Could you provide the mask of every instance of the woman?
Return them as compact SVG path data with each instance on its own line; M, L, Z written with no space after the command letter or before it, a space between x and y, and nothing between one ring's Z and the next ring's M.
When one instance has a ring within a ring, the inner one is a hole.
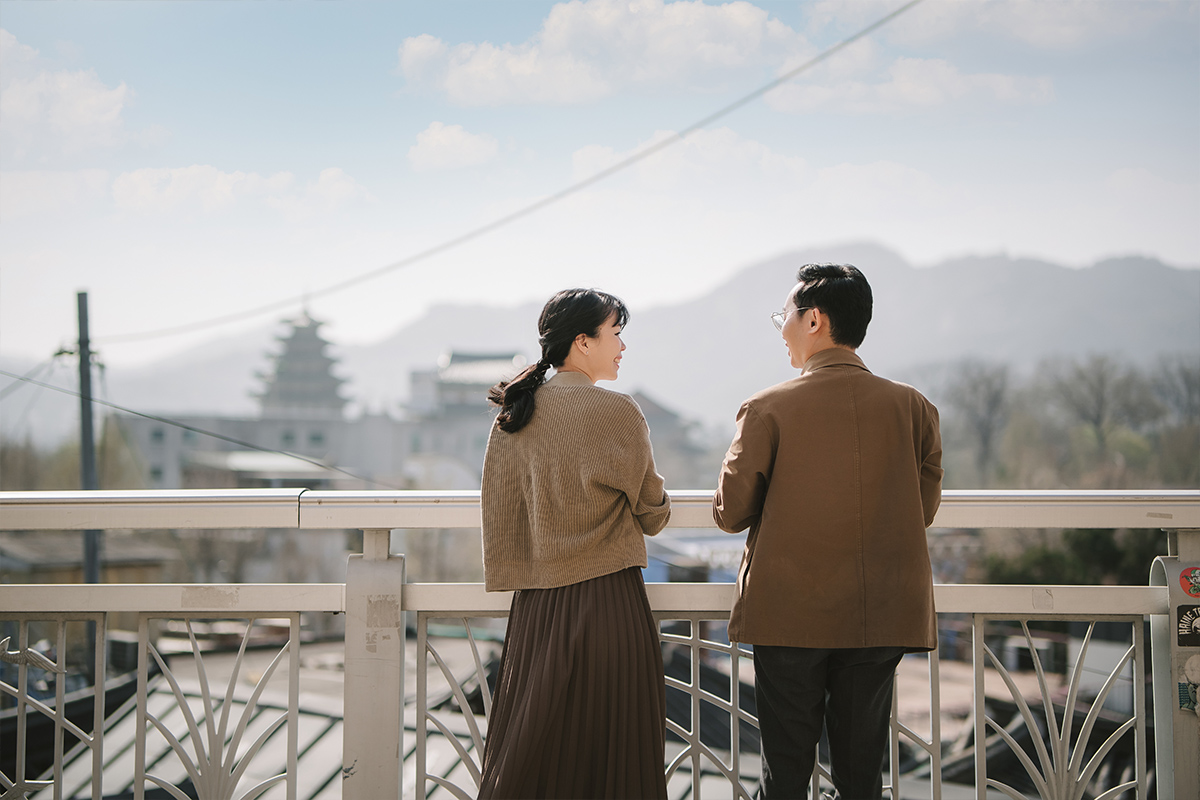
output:
M489 591L515 590L488 729L479 798L665 798L664 753L665 695L661 652L640 569L647 565L644 535L654 535L666 525L670 510L662 479L655 470L646 422L635 402L626 395L594 386L598 380L616 380L624 344L619 337L629 314L619 298L594 290L576 289L559 292L546 303L539 319L541 358L510 381L493 386L488 398L500 408L486 450L482 486L483 546L486 587Z

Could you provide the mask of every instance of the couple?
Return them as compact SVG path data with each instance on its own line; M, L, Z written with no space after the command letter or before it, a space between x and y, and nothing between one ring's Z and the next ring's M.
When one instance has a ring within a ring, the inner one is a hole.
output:
M713 502L714 520L726 532L749 531L729 625L730 640L754 645L756 700L762 738L762 798L805 798L823 726L828 733L834 786L843 800L880 797L895 667L904 653L936 648L932 580L924 533L939 505L942 470L937 410L913 388L871 375L856 354L872 314L872 292L861 272L853 266L821 264L802 267L781 311L771 315L801 376L761 391L742 404ZM617 377L628 313L621 300L596 290L568 290L551 297L538 320L542 358L516 377L493 388L488 396L499 409L486 452L482 489L484 564L488 591L515 590L486 742L480 798L665 798L664 755L665 695L661 649L640 571L647 563L644 537L666 526L671 504L655 468L646 422L631 397L594 386Z

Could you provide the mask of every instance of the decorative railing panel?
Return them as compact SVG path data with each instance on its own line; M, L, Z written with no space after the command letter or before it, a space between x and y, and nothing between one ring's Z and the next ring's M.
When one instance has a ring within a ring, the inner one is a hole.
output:
M324 800L345 796L473 796L490 702L485 674L511 597L472 585L405 585L402 559L387 552L390 528L465 528L479 525L478 493L264 491L0 493L0 530L124 528L271 528L363 530L363 553L352 560L346 585L0 586L0 639L5 639L0 696L12 712L11 734L0 734L0 755L13 754L7 771L0 765L0 797L81 798L157 789L178 797L191 789L213 797L252 796ZM888 784L892 795L943 797L943 782L974 784L976 793L1055 797L1146 797L1149 787L1142 625L1149 616L1153 631L1155 701L1173 725L1156 724L1157 757L1184 767L1159 774L1178 791L1197 786L1194 725L1169 702L1195 690L1178 673L1167 589L1181 567L1173 566L1152 587L938 586L934 595L943 622L963 617L958 633L973 650L970 722L942 727L945 676L961 663L924 655L926 687L930 717L918 723L894 713ZM650 584L648 591L669 661L668 689L680 705L670 724L669 764L671 796L752 796L757 778L757 751L745 656L721 634L734 589L724 584ZM1200 492L947 492L934 527L1122 527L1169 529L1176 565L1200 562ZM272 673L231 689L207 674L203 649L189 635L195 677L170 679L181 657L167 658L149 634L151 619L197 625L209 618L287 618L290 639L276 648ZM89 695L90 725L71 725L69 676L104 672L102 637L114 614L130 612L142 619L137 695L98 725L103 708ZM297 670L300 613L343 612L347 615L345 706L321 714L299 709ZM1103 654L1093 629L1063 648L1070 667L1053 669L1040 628L1054 620L1117 621L1129 630L1128 645ZM711 492L672 492L672 527L709 527ZM52 766L34 775L24 763L29 723L48 719L55 738ZM411 665L419 688L406 711L404 612L418 621L417 657ZM1025 782L987 770L986 756L1008 750ZM467 648L471 670L441 669L451 647ZM437 621L476 619L457 641L446 639ZM63 655L87 641L95 652L83 666ZM38 647L38 626L53 627L52 647ZM261 687L287 673L283 695ZM1040 733L1040 743L1018 736L1021 728Z
M1010 669L987 643L987 623L1005 619L978 613L974 618L974 643L976 686L975 741L998 737L1023 767L1019 786L990 777L986 749L976 748L976 775L981 784L1015 798L1030 790L1045 800L1076 800L1084 796L1105 799L1131 792L1134 797L1145 798L1147 793L1144 622L1141 617L1108 617L1105 621L1126 623L1129 627L1131 643L1114 665L1093 666L1087 657L1097 618L1088 619L1082 645L1066 675L1067 682L1058 707L1041 651L1035 644L1028 620L1018 620L1040 691L1040 704L1030 703L1016 685ZM994 719L985 708L984 677L991 670L1002 679L1018 712L1005 724ZM1127 669L1138 679L1125 688L1131 690L1133 711L1128 716L1106 712L1106 704ZM1088 671L1102 678L1102 685L1086 699L1082 690ZM1117 746L1129 754L1123 759L1109 758ZM1022 730L1029 734L1027 744L1018 742L1015 734ZM1103 716L1106 724L1097 725Z
M663 644L668 698L668 740L666 772L671 796L701 797L703 788L717 782L733 797L748 800L754 796L759 773L757 718L742 705L746 694L741 675L753 673L748 651L725 640L722 635L728 615L713 617L711 612L686 616L655 614ZM672 737L683 743L675 746Z
M61 785L63 754L77 745L88 752L87 764L93 775L98 774L103 750L103 701L88 687L96 680L103 684L105 676L105 615L96 613L60 614L6 614L0 621L0 701L0 764L0 797L22 797L44 788ZM53 754L49 766L29 756L32 748ZM76 636L67 635L72 627Z
M894 703L889 764L884 778L887 796L942 798L944 771L954 783L975 782L1011 797L1076 798L1146 797L1148 784L1145 691L1126 684L1133 698L1133 712L1123 717L1104 708L1124 673L1144 675L1145 655L1142 618L1125 615L1045 615L1023 618L975 613L971 622L972 646L981 656L974 671L975 713L957 730L957 744L941 741L940 654L913 654L907 658L924 662L930 708L929 733L918 732L900 720ZM683 616L676 612L656 612L666 665L668 697L668 797L755 797L760 767L749 648L729 644L722 634L728 614L712 608ZM416 773L411 785L417 797L473 798L478 790L496 654L494 636L500 613L475 610L468 616L447 618L444 611L419 611L417 617L417 668L416 727ZM1082 651L1065 670L1063 687L1041 661L1030 626L1086 621ZM1116 664L1089 662L1087 649L1097 620L1127 625L1131 641ZM1014 683L1012 657L993 650L987 640L1012 636L995 632L996 623L1009 623L1021 631L1027 646L1013 652L1033 660L1020 671L1026 685L1036 675L1036 695ZM431 626L444 636L453 631L471 654L467 667L456 673L438 650L446 640L430 634ZM988 776L987 762L1006 749L1019 779L1010 783ZM813 782L814 794L833 789L827 764L819 761ZM1083 689L1085 674L1102 684L1085 698ZM1011 708L1008 719L998 722L992 704ZM1104 761L1116 749L1122 750L1122 759Z
M307 754L305 770L297 770L297 756L317 738L342 722L327 715L306 714L297 719L300 628L302 612L343 610L342 585L269 586L4 586L0 605L0 639L7 639L0 667L0 749L0 798L100 798L123 793L138 798L151 789L173 797L315 799L340 772L340 741L332 765L318 753ZM109 614L124 614L141 607L134 672L105 680L104 635ZM209 651L195 626L220 626L226 640L231 627L239 629L233 667L218 678L208 667ZM52 721L53 763L45 768L28 757L26 739L36 735L40 717ZM172 640L151 635L151 630L177 627L185 631L182 653L162 649ZM48 609L42 612L7 611L29 595ZM97 693L90 686L72 693L67 678L90 684L92 668L105 691ZM257 665L252 675L241 660L253 646ZM284 636L265 646L256 638L283 630ZM53 674L56 678L37 691L38 678ZM33 644L47 638L54 645L40 652ZM69 610L85 606L104 609L88 613ZM310 784L297 792L301 776ZM86 711L87 719L71 723Z
M245 630L229 678L223 682L209 680L203 651L193 628L193 620L218 618L212 614L194 615L184 618L200 695L184 691L174 671L180 666L178 657L170 665L150 640L150 625L161 616L143 613L139 620L138 716L134 774L134 795L140 798L148 785L156 786L178 800L189 800L181 787L188 784L201 800L254 800L279 783L285 787L288 800L297 798L297 721L299 678L300 613L288 614L289 638L274 654L269 666L254 681L250 697L240 700L235 696L242 677L242 664L257 619L243 618ZM173 719L156 715L146 705L148 676L154 664L176 700ZM258 702L277 671L287 680L288 705L279 713L263 713ZM270 742L274 745L275 759L258 758L263 747ZM282 766L283 770L261 768L264 762ZM147 758L157 750L159 758Z

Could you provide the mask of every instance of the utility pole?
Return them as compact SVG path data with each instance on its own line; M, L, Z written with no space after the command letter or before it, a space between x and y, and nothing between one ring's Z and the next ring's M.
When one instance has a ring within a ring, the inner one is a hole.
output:
M77 292L79 340L78 344L81 423L81 447L80 451L81 485L82 490L95 490L99 488L96 468L92 402L91 359L89 332L87 292ZM94 584L100 582L100 558L102 543L102 530L85 530L84 535L84 547L83 570L85 583Z

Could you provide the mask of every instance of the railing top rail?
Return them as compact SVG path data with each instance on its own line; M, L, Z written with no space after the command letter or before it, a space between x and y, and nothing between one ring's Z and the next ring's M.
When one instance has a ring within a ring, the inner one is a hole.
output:
M306 611L343 612L345 608L345 584L296 583L292 584L0 584L0 609L13 612L40 613L111 612L222 613L232 614L250 612L261 614Z
M1074 616L1167 614L1169 607L1167 588L1150 586L1092 586L937 584L935 588L935 605L938 613L985 613L997 616ZM405 585L404 608L411 611L446 612L448 616L475 613L488 614L508 611L511 601L511 592L486 592L482 584L417 584ZM648 583L647 590L652 609L659 613L728 613L734 600L736 588L733 583Z
M42 492L0 492L0 530L203 528L295 528L308 529L467 528L480 525L479 491L308 491L300 489L231 489L227 490L170 490ZM1200 490L946 490L933 528L952 528L1200 528ZM713 528L711 513L712 490L670 490L673 508L670 526L678 528Z
M147 611L185 613L328 611L345 611L344 584L201 584L53 585L31 584L25 585L0 585L0 608L14 612L67 613L89 611ZM997 616L1012 615L1131 615L1166 614L1170 608L1166 586L951 585L935 585L935 605L939 613L985 613ZM417 584L404 585L403 608L412 611L443 612L448 616L476 613L490 615L509 611L511 592L487 592L482 584ZM726 614L732 604L736 587L730 583L651 583L646 586L653 610L660 613L701 614Z
M0 491L0 505L59 503L119 502L163 504L177 502L258 502L266 500L296 503L299 497L308 490L301 488L233 488L227 489L165 489L33 491Z
M28 492L0 492L0 530L165 529L204 528L297 528L299 519L298 504L303 488L282 489L190 490L115 490Z

